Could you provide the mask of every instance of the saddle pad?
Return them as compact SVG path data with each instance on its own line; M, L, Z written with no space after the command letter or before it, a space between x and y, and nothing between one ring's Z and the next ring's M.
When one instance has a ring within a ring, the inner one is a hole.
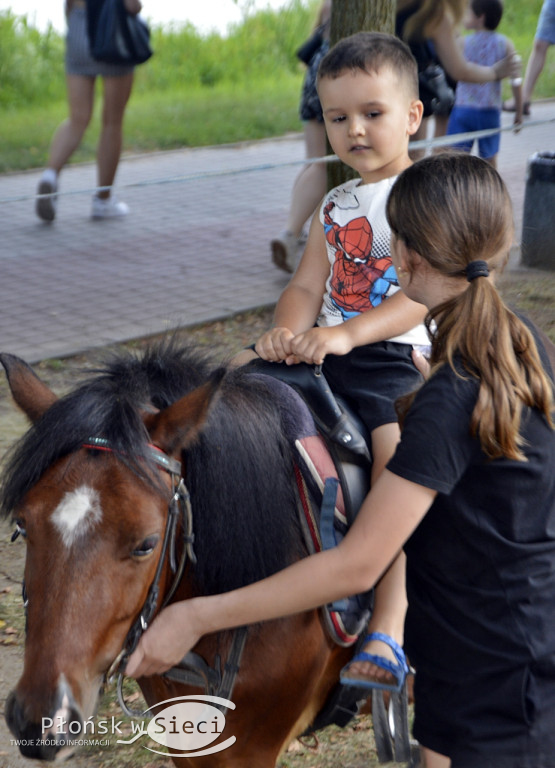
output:
M332 479L337 481L337 491L333 519L333 537L337 543L346 533L348 526L344 499L336 467L323 438L319 434L309 409L300 395L290 386L279 380L263 374L254 373L250 375L262 378L274 396L279 408L281 419L287 439L295 447L296 457L295 475L299 492L301 524L309 552L314 553L323 550L321 530L321 510L326 480ZM332 640L343 647L353 645L365 629L369 619L372 594L366 593L323 608L324 622Z

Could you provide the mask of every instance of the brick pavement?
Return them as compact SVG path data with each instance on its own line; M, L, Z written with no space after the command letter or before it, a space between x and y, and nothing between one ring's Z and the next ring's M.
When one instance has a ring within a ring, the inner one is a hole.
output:
M271 264L268 242L285 221L292 184L304 152L301 136L295 135L277 139L223 147L179 150L122 158L117 180L121 196L132 208L127 219L100 222L90 220L90 190L95 184L94 164L82 164L65 169L61 178L61 196L56 220L51 226L36 219L33 199L40 171L0 176L0 349L21 356L29 362L69 355L92 348L227 316L237 312L274 303L289 278ZM555 151L553 122L502 136L499 168L508 184L514 202L518 237L520 233L527 159L536 151ZM555 118L555 103L534 104L532 120ZM511 266L519 266L516 255Z

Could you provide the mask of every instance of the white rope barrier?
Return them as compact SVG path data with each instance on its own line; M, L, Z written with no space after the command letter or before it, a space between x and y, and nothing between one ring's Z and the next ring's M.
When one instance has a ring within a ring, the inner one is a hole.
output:
M209 178L236 175L247 173L258 172L293 166L301 166L316 163L325 163L338 161L338 157L333 154L328 156L275 163L266 163L235 169L199 172L169 177L118 184L118 189L140 188L167 184L186 183ZM498 128L424 139L410 143L410 150L426 149L447 146L470 140L474 140L504 132L518 132L555 122L555 116L548 119L529 121L516 129L513 125ZM60 197L78 195L90 195L100 191L108 191L111 187L88 187L81 189L57 192L55 196ZM0 204L23 202L52 196L52 193L39 195L35 194L18 195L0 198Z

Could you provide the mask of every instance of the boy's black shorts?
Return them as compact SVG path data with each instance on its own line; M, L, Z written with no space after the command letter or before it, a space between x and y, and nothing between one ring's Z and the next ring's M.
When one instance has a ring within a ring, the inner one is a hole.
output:
M412 345L386 341L354 348L350 353L341 356L326 355L323 366L323 372L333 392L343 398L357 414L370 432L382 425L398 422L394 404L398 397L412 391L421 384L422 378L412 361Z

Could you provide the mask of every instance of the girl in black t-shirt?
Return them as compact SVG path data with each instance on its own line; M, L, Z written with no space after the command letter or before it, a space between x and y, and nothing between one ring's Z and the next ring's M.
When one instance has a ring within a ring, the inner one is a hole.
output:
M416 672L414 730L427 768L555 768L555 472L555 432L552 418L553 388L550 365L536 331L506 307L494 286L493 276L506 262L513 235L511 203L503 181L490 164L472 155L443 153L426 158L402 172L391 190L387 213L392 232L392 254L401 287L410 298L427 305L432 336L431 374L421 388L399 405L403 434L395 454L364 502L351 530L337 547L307 558L263 581L222 595L197 598L168 606L144 634L126 669L134 677L159 673L177 662L204 634L303 611L371 588L406 543L409 606L405 643ZM362 652L345 669L342 676L355 686L363 685L367 666Z

